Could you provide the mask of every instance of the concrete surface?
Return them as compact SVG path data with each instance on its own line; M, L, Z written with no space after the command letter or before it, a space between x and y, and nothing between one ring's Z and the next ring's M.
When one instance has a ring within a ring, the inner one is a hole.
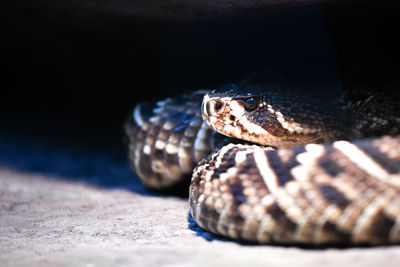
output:
M102 152L88 152L71 146L59 147L42 140L27 141L0 135L0 266L279 266L398 266L400 261L400 246L368 248L309 248L249 245L216 238L198 228L189 216L189 207L186 199L173 196L163 196L147 191L130 171L125 159L118 160Z

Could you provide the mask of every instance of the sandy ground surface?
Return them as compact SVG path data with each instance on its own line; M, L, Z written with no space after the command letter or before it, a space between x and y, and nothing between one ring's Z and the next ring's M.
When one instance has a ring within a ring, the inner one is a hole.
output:
M36 136L28 136L24 134L0 134L0 266L265 266L374 266L398 266L400 261L400 246L395 246L368 248L310 248L274 246L262 246L243 244L214 237L200 229L189 216L189 206L186 198L158 194L148 191L130 169L123 152L118 147L123 145L117 137L95 140L94 133L88 133L86 138L82 133L74 140L69 133L65 138L60 135Z
M369 248L331 248L317 249L290 247L246 245L214 238L196 227L189 217L187 199L144 194L122 189L107 189L78 182L61 180L41 175L1 168L0 173L0 266L7 266L149 266L299 266L396 266L400 261L400 246Z

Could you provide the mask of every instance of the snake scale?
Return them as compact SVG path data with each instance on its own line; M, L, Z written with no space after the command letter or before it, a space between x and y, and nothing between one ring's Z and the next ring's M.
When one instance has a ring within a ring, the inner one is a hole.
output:
M370 244L374 245L400 243L400 116L398 108L399 95L396 91L384 92L363 90L334 93L325 99L299 94L275 92L267 87L246 87L227 85L216 91L198 91L161 101L141 103L135 107L125 126L130 164L146 186L161 190L185 185L192 174L189 192L189 201L193 218L205 230L228 238L259 243L312 244Z

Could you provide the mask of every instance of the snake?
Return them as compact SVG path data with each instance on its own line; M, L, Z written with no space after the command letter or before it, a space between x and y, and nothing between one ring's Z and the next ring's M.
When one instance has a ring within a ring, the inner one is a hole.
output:
M229 84L214 90L201 90L158 101L143 102L136 105L124 126L127 138L128 156L131 167L147 187L157 190L170 190L174 188L189 188L189 200L191 216L200 227L212 234L234 240L263 244L296 244L317 245L334 244L367 245L400 244L400 116L398 107L399 95L396 90L334 90L325 97L313 96L297 90L274 90L266 86L246 86Z

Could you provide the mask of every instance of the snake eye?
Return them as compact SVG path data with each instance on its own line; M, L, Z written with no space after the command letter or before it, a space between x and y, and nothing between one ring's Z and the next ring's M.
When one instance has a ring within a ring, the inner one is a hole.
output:
M252 111L257 108L257 107L259 103L260 102L256 99L252 97L250 97L243 101L245 109L247 110L245 111Z

